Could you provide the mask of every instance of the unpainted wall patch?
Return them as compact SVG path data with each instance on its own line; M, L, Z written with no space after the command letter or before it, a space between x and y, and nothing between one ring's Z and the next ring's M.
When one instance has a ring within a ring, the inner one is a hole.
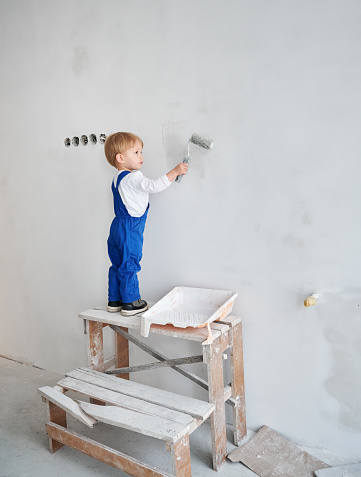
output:
M292 248L296 250L299 249L303 249L305 246L305 242L302 240L296 237L291 233L290 232L283 240L283 241L286 246L290 246Z
M77 76L80 76L85 70L89 62L89 57L87 52L84 48L83 46L77 45L74 49L74 55L72 63L72 68L74 72Z
M308 225L312 225L312 220L311 222L310 215L308 213L304 213L306 214L303 214L302 219L303 224Z

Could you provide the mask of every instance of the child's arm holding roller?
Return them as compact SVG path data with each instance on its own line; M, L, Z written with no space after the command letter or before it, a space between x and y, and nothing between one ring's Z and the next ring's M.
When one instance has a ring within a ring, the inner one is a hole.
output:
M164 190L170 186L172 181L179 175L185 175L188 169L188 164L184 163L180 163L173 169L166 174L155 179L151 179L147 178L139 171L136 172L126 177L121 183L125 184L131 181L132 187L143 192L152 193L156 193L160 192Z
M176 177L181 174L183 175L187 172L188 164L184 163L180 163L173 169L167 173L153 180L145 177L139 170L127 175L120 181L119 188L119 192L123 202L130 215L136 217L143 215L148 205L149 193L158 193L163 191L168 188Z

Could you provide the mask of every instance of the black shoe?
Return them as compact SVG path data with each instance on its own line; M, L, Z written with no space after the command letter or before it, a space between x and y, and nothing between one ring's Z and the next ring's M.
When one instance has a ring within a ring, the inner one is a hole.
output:
M140 299L130 303L123 303L122 308L121 314L124 316L130 316L144 311L148 309L148 306L146 301Z
M107 311L110 312L117 312L121 311L122 307L122 302L120 301L110 301L108 302Z

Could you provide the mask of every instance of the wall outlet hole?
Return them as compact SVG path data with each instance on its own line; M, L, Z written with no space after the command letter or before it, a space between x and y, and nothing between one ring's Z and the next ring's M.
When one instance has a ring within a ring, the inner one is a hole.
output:
M65 138L64 143L65 147L70 147L71 143L71 139L69 138Z
M88 137L86 135L82 135L80 141L83 146L86 146L88 143Z
M97 142L97 138L95 134L90 134L89 139L90 144L95 145Z
M73 146L77 147L79 144L79 138L75 136L72 138L72 142Z
M99 143L104 144L106 139L106 135L104 134L100 134L99 139Z

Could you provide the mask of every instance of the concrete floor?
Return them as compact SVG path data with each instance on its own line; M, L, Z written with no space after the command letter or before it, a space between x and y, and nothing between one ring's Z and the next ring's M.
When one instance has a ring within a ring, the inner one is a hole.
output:
M36 388L48 385L53 386L62 376L56 373L18 363L4 358L0 359L0 477L7 477L74 477L90 477L94 476L117 477L128 475L122 472L68 447L64 447L54 454L50 454L48 448L48 439L45 432L46 406ZM68 425L73 430L142 460L158 468L171 473L170 454L165 449L163 442L131 432L99 423L91 430L69 416ZM233 463L227 460L217 474L211 469L211 453L209 419L190 436L192 475L206 477L210 476L249 477L257 475L239 463ZM323 450L301 447L308 453L333 466L353 463ZM232 444L232 426L228 430L228 453L235 448ZM249 432L248 439L255 433Z

